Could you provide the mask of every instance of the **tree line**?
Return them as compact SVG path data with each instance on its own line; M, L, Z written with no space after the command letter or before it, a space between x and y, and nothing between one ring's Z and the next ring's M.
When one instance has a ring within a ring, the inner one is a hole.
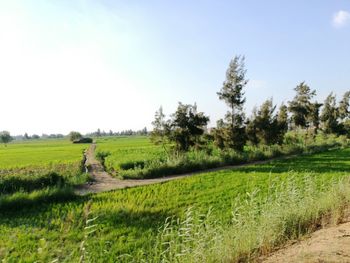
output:
M172 143L177 151L187 151L191 148L201 148L211 140L219 149L232 149L242 152L245 145L262 145L282 144L286 133L290 130L304 130L314 138L320 130L325 134L350 135L350 116L349 107L350 91L345 92L338 103L335 93L329 94L323 103L314 100L317 91L312 89L303 81L295 87L295 97L286 104L282 103L278 108L273 102L272 98L267 99L260 107L255 107L250 116L246 117L244 107L246 101L244 89L248 82L246 77L245 60L244 56L236 56L231 61L226 73L226 78L221 89L217 92L218 98L226 104L228 108L226 115L218 121L216 127L208 130L209 117L202 112L197 111L197 105L184 104L180 102L176 111L167 119L162 107L156 112L150 139L155 143L165 146Z

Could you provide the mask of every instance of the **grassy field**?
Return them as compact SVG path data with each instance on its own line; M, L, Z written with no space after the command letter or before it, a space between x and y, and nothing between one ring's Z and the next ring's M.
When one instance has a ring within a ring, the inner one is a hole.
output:
M54 200L50 203L38 203L34 206L26 206L17 211L5 210L0 213L0 258L7 262L25 262L30 261L47 262L55 260L59 262L76 262L80 260L87 262L228 262L242 259L247 260L291 238L296 238L300 235L313 229L322 223L321 218L340 218L340 211L349 200L350 194L348 176L350 169L350 149L340 149L319 154L275 161L267 164L204 174L156 185L121 190L83 197L77 197L73 200Z
M98 152L107 152L109 155L105 159L105 165L107 169L111 172L131 169L140 166L155 159L162 159L166 158L164 150L161 146L154 145L150 140L149 137L141 136L133 136L131 137L122 137L100 138L96 140L98 146L97 149Z
M72 184L84 181L86 176L81 176L83 155L83 152L87 145L80 144L72 144L70 141L61 139L62 140L40 140L21 142L10 143L7 147L0 147L0 193L13 193L19 191L23 191L27 192L33 190L44 188L48 186L55 186L69 183Z
M274 145L246 146L243 152L239 153L232 150L221 150L209 143L207 147L201 150L191 150L185 153L172 152L169 144L165 149L161 146L152 144L149 137L141 136L98 138L96 155L104 164L107 171L116 176L135 179L153 178L186 173L229 165L234 165L257 161L277 157L296 154L307 153L315 153L324 151L336 147L349 145L349 141L344 136L338 137L331 135L324 136L320 134L308 142L305 138L305 134L292 132L286 135L286 142L282 145Z
M59 139L61 140L37 140L17 142L9 144L7 147L1 146L0 149L0 170L26 167L31 166L44 166L65 163L73 163L81 160L84 149L86 149L86 145L82 144L73 144L67 140Z

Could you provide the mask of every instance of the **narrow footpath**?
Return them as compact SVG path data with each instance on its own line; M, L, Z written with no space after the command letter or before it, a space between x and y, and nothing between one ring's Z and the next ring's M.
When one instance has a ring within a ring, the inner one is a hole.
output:
M85 194L104 192L113 190L139 186L169 181L171 180L183 178L192 174L179 175L153 179L118 179L112 176L105 171L103 166L100 161L96 159L95 154L96 144L93 142L86 152L86 159L85 166L88 167L88 171L93 181L84 184L79 186L75 188L75 193L79 195L87 195Z

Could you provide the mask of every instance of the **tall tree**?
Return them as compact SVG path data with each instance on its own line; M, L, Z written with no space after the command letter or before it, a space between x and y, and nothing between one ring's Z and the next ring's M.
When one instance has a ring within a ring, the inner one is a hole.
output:
M245 66L245 58L240 56L235 56L231 61L228 69L226 73L226 78L221 89L218 93L219 99L224 101L230 109L227 113L225 117L228 124L227 136L225 144L229 147L239 151L242 151L246 141L246 137L244 123L245 117L243 111L243 106L246 100L244 96L243 88L245 87L248 82L245 77L246 73Z
M8 131L4 131L0 132L0 142L4 144L5 146L6 147L9 142L13 140L13 139Z
M214 143L219 149L223 149L225 148L226 132L227 128L225 123L223 119L219 119L217 122L217 126L211 130L211 133L214 139Z
M252 115L247 119L246 124L246 132L247 140L253 145L258 145L259 141L258 135L257 120L257 109L258 108L254 107L252 113Z
M349 105L350 107L350 91L347 91L343 96L342 100L339 102L339 106L338 108L339 112L339 117L342 122L350 117Z
M282 144L283 142L284 136L288 130L288 109L286 105L282 103L278 111L277 116L277 124L276 141L278 144Z
M176 111L172 116L171 122L170 124L172 131L170 134L170 138L175 144L177 150L182 151L188 151L190 147L198 144L200 136L204 133L206 127L209 121L209 117L205 116L203 112L198 112L196 104L194 105L187 104L183 104L180 102Z
M158 145L162 145L162 146L166 152L167 152L168 136L170 132L170 130L169 123L166 121L162 106L161 106L158 111L156 111L154 120L152 123L153 127L153 131L151 133L151 137L150 137L152 142Z
M321 118L323 129L325 133L336 133L339 131L338 114L338 110L336 104L336 99L335 95L332 94L334 93L330 93L324 102L323 109L321 114Z
M310 116L312 112L312 106L311 99L316 95L316 91L315 90L311 90L309 86L304 82L302 82L294 89L296 92L296 94L292 101L289 102L289 110L292 114L291 119L295 127L306 128L309 126L309 122Z
M259 109L256 117L257 135L261 143L269 145L275 143L276 139L277 127L277 119L275 115L274 117L274 112L277 106L273 105L272 99L269 99L264 102Z
M312 124L312 125L314 129L314 134L317 134L320 126L320 109L323 105L322 103L318 103L316 100L316 102L311 104L311 110L310 117L309 119Z

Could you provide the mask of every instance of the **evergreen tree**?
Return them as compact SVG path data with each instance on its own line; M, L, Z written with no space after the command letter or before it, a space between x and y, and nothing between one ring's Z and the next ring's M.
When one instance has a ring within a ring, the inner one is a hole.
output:
M214 143L219 149L223 149L225 148L226 134L227 128L223 119L219 119L217 122L217 127L212 129L211 133L214 139Z
M168 138L170 131L169 123L166 121L162 106L161 106L158 111L156 111L155 115L155 119L152 123L153 127L153 131L151 133L151 137L150 137L152 142L158 145L162 145L165 151L167 152L167 150L166 146L168 142Z
M272 99L269 99L264 102L261 106L257 113L256 120L257 136L260 142L260 143L268 145L275 143L276 139L277 119L275 115L274 117L274 112L276 108L277 107L273 105Z
M338 116L338 110L336 106L336 99L335 94L334 96L332 91L327 97L324 103L323 109L321 115L321 119L324 132L329 134L330 133L336 133L339 131Z
M347 91L343 96L342 100L339 103L338 111L340 120L343 121L344 121L350 117L349 107L350 101L349 103L350 97L350 91Z
M258 145L259 141L259 139L257 135L258 134L257 123L256 124L257 118L257 110L254 106L251 117L247 119L246 126L246 131L247 139L251 144L255 146Z
M314 134L317 134L319 129L320 123L320 108L321 108L323 104L316 101L316 102L311 104L310 122L312 123L314 130Z
M309 86L304 83L306 82L302 82L294 89L297 93L293 99L293 100L289 102L289 110L292 114L291 119L295 127L306 128L309 126L309 122L310 116L312 112L312 106L311 99L316 95L316 91L315 90L311 90Z
M286 105L282 104L279 109L279 110L277 114L277 130L275 134L276 134L276 141L278 144L282 144L283 142L284 136L288 130L288 109Z
M243 107L245 100L243 89L248 82L245 77L246 71L244 62L245 58L240 56L236 56L230 63L228 69L226 73L226 80L224 81L223 86L218 94L220 100L222 100L226 103L230 110L226 114L225 118L228 124L227 131L227 136L225 136L225 145L238 151L242 151L246 141L246 136L245 132L244 121L245 117L243 111Z
M200 136L203 135L208 122L209 122L209 117L205 116L203 112L198 112L196 104L195 105L183 104L180 102L176 111L172 116L172 119L170 123L171 131L170 136L170 140L174 142L177 150L182 151L188 151L190 147L198 145Z

